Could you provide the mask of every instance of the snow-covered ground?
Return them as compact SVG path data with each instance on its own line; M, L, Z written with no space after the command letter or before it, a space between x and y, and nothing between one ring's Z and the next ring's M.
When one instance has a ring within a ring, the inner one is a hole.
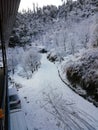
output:
M22 85L22 86L19 90L19 94L22 101L22 107L25 114L25 116L27 124L29 130L98 130L98 108L97 108L91 103L90 103L75 93L67 86L62 82L58 75L58 71L56 65L48 61L46 57L46 54L42 54L41 65L40 69L33 75L31 79L26 80L28 79L23 78L18 75L18 70L17 72L13 77L13 78L17 84L18 83Z
M10 48L7 55L8 57L8 61L9 77L11 77L12 81L18 88L19 95L21 99L22 103L22 109L25 115L26 122L29 130L98 130L98 109L91 103L87 101L74 92L65 84L61 80L58 74L58 68L61 69L60 67L68 65L67 62L70 61L77 61L78 58L81 57L82 51L85 52L93 47L98 47L98 12L96 8L97 6L97 0L84 0L84 2L80 0L73 4L73 9L70 10L71 5L70 0L68 5L64 4L60 7L58 9L54 6L49 7L49 6L39 9L37 13L29 12L22 14L17 15L17 20L16 27L13 31L13 35L11 37L10 46L20 45L18 46L20 47ZM42 60L39 54L40 46L44 46L46 50L48 50L51 55L55 55L59 56L64 59L59 65L51 63L47 58L46 54L42 54ZM0 66L2 66L2 61L1 50L0 53ZM66 82L65 72L63 76ZM13 85L9 81L9 86ZM25 45L23 48L19 46ZM41 67L40 64L40 58L41 60ZM36 48L39 48L38 51Z

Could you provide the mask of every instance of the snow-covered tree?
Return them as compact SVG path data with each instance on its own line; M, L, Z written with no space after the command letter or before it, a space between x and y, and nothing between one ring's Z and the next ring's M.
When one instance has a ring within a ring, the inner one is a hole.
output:
M30 71L32 73L36 70L37 70L40 65L40 61L41 57L39 53L31 49L31 50L24 52L24 53L22 57L22 66L24 71L26 72Z
M12 53L8 54L8 61L7 59L8 63L8 69L13 75L15 72L15 70L17 66L19 63L19 54L17 53L17 49L15 47L14 51L12 48L10 51Z

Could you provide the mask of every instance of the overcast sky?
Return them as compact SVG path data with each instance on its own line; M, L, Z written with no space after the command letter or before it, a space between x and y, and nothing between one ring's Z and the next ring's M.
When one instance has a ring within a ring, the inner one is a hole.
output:
M21 1L20 5L19 10L31 8L30 9L34 8L33 7L33 3L37 3L36 4L38 3L38 6L41 7L44 5L56 5L57 6L62 4L61 0L21 0Z

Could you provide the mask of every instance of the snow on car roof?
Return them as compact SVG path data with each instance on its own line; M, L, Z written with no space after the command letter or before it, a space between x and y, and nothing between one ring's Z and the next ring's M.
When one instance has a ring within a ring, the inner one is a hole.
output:
M17 90L14 86L13 88L9 88L9 96L12 95L16 95L17 94Z
M22 111L16 111L18 112L10 113L11 125L11 130L28 130L28 128L27 128L24 114Z

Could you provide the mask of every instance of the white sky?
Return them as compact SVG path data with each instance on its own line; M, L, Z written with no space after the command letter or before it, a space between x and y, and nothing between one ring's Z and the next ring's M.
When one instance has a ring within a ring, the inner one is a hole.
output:
M62 4L61 0L21 0L20 7L19 6L19 11L23 9L29 9L27 8L33 9L33 3L36 3L34 4L38 3L38 6L41 7L44 5L56 5L57 6Z

